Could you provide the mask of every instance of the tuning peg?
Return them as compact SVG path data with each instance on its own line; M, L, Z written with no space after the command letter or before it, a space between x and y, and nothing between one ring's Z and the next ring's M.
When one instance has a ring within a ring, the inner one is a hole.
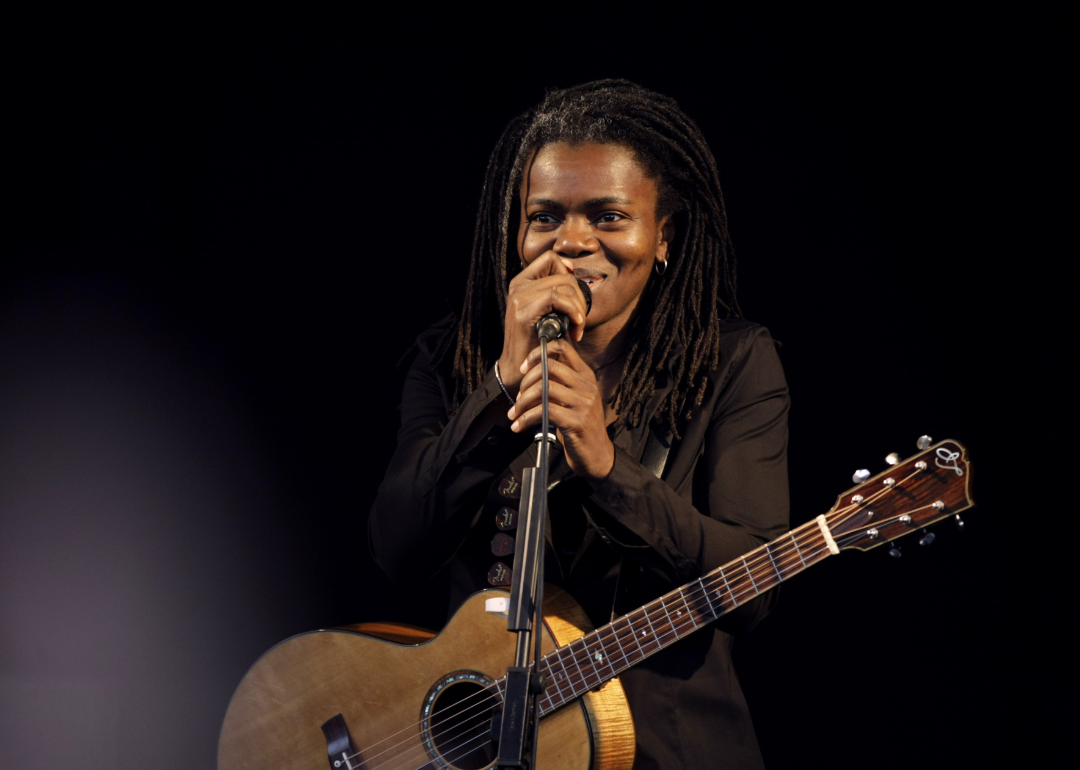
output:
M900 460L900 456L897 452L893 452L886 456L885 461L889 466L894 466L898 464Z
M923 435L917 439L917 447L919 450L923 450L927 448L932 444L933 440L929 435Z
M895 558L900 558L902 555L899 546L894 542L892 542L888 551L888 556Z
M932 544L936 539L936 535L928 530L923 530L923 535L919 541L920 546L928 546Z
M957 530L963 533L965 526L965 524L960 515L956 514L954 518Z
M871 475L868 469L860 469L855 472L852 477L853 482L857 484L865 482Z

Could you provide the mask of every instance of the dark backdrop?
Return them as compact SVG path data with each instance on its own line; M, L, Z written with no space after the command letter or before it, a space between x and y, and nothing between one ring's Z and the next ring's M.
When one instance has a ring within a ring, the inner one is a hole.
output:
M506 120L554 87L616 75L672 95L699 123L717 155L739 261L742 308L777 336L793 395L790 454L794 525L827 510L857 467L881 470L886 452L912 453L920 433L965 440L976 463L975 508L962 535L945 526L930 549L908 539L902 559L846 553L790 583L774 615L738 644L736 656L768 766L914 767L1050 761L1058 729L1045 700L1064 685L1052 607L1062 576L1049 566L1072 538L1051 494L1071 406L1059 370L1065 184L1058 20L814 16L747 19L543 11L500 31L468 33L469 18L348 20L273 9L258 16L41 18L10 24L4 103L6 210L0 283L0 765L13 768L212 767L226 703L249 664L278 640L309 629L383 617L435 625L445 598L439 585L397 590L373 566L365 548L365 518L394 442L400 374L393 365L419 331L460 303L485 157Z

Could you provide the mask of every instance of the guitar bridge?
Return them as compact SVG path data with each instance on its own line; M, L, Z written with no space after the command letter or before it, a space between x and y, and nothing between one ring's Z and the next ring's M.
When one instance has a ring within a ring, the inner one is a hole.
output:
M363 770L364 764L352 743L348 729L343 716L339 713L323 724L322 729L327 741L330 766L332 770Z

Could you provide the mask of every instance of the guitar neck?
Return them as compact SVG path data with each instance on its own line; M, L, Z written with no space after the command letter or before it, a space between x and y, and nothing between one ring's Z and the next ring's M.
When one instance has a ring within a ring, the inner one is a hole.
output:
M964 446L950 439L930 447L928 436L921 452L872 477L856 473L857 486L840 495L831 511L713 571L546 655L540 664L549 684L539 703L544 715L592 690L668 646L844 548L868 550L952 516L960 523L958 513L972 506L970 464ZM503 679L491 685L502 696Z
M540 700L541 713L546 714L594 689L682 638L837 552L827 529L814 520L714 571L673 591L546 655L541 662L541 669L548 682L547 690ZM503 679L493 684L501 696Z

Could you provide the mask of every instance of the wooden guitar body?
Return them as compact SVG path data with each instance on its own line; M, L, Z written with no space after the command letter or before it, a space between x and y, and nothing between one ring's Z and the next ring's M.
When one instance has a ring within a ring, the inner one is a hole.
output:
M481 683L499 680L513 663L515 637L506 631L506 619L485 612L485 599L506 594L492 589L470 597L440 634L420 644L399 644L349 630L318 631L291 638L271 649L248 672L231 701L222 730L218 758L219 770L322 770L335 767L328 753L328 738L322 726L340 713L357 756L336 765L343 770L416 770L420 768L489 768L495 761L488 741L490 712L482 725L470 724L471 733L452 747L439 741L451 734L457 722L468 718L468 704L482 698ZM537 766L562 770L622 770L632 767L635 745L633 722L618 678L551 713L540 722ZM548 586L543 644L545 654L591 631L584 613L565 592ZM440 723L424 711L429 705L435 710L462 698L472 698L458 705L464 717L450 717ZM398 639L409 637L409 629L396 629Z

